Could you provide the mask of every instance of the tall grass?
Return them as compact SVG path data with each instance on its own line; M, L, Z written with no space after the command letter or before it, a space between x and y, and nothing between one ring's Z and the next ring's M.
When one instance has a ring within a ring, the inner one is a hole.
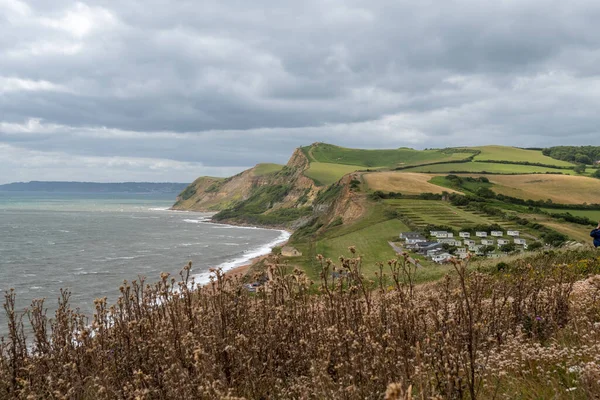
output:
M236 398L259 399L382 399L433 399L544 398L547 393L554 393L553 398L589 398L600 389L600 280L585 277L600 273L600 259L591 251L541 255L513 262L506 270L473 271L466 263L454 262L454 272L435 284L414 285L415 270L404 255L380 264L376 280L370 282L361 274L362 262L351 247L349 256L335 261L318 256L322 271L320 283L314 284L299 270L291 270L274 258L266 271L273 278L255 294L244 291L239 280L216 270L209 285L195 288L187 266L177 280L164 273L158 283L150 285L141 280L123 284L119 300L109 307L105 299L98 299L92 322L69 306L69 292L62 292L55 317L48 318L43 300L35 301L24 315L15 310L15 292L7 292L4 306L8 316L8 336L0 341L0 398L47 399L109 399L120 398L195 399Z

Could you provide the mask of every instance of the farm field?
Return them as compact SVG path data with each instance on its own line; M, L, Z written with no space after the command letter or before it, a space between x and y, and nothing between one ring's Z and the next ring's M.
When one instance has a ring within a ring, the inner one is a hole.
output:
M538 150L529 150L512 147L492 145L488 146L474 147L472 149L480 150L482 152L474 158L474 161L494 160L495 161L523 162L540 163L548 165L551 165L567 167L573 167L574 164L565 161L559 160L543 155L542 151Z
M492 190L500 194L524 199L541 200L551 199L554 203L571 204L595 203L600 201L600 180L593 178L577 176L553 175L516 175L508 176L492 175L487 177L494 184Z
M345 175L361 168L357 166L348 165L314 162L310 164L309 169L305 171L304 175L313 180L319 186L329 185L336 182Z
M270 163L260 163L262 164L257 164L255 168L254 169L254 175L257 176L263 176L269 174L278 172L283 169L283 165Z
M520 214L525 218L542 224L568 236L578 242L591 245L591 238L589 234L592 228L581 225L567 222L558 221L550 217L538 214Z
M473 153L436 150L417 150L406 148L379 150L370 150L346 148L327 144L320 143L312 146L303 148L303 150L311 162L351 165L359 166L359 169L378 167L395 167L409 165L416 165L433 162L450 161L460 161L468 158Z
M391 200L385 200L385 203L393 207L404 216L410 219L417 227L424 227L429 224L448 225L457 230L470 225L483 224L487 225L496 223L507 229L517 228L514 223L492 218L478 212L467 211L461 208L453 206L447 202L434 200L393 199Z
M453 173L453 171L457 173L479 173L506 174L534 174L559 173L572 175L576 173L573 170L559 169L544 167L524 165L477 162L468 162L466 163L460 163L440 164L414 167L406 169L405 171L431 173Z
M424 174L420 173L386 171L387 172L369 173L363 174L363 178L367 184L368 188L374 191L395 192L406 194L435 193L442 193L443 191L457 193L452 189L448 189L429 182L435 175Z

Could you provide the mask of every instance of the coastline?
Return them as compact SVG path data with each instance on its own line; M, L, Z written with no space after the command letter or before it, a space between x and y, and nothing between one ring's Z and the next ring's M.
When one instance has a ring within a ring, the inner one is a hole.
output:
M221 226L228 228L249 229L257 229L281 232L279 236L273 240L258 247L253 249L246 250L244 256L225 261L212 268L219 268L224 272L226 276L244 275L250 268L250 267L270 254L273 247L283 245L288 242L292 232L286 229L279 229L271 227L267 227L248 225L238 225L227 223L214 222L210 220L211 216L208 212L194 211L203 214L203 218L194 220L194 223L203 224L209 224ZM206 271L200 273L192 274L195 279L197 285L205 285L210 282L211 271ZM180 210L170 210L171 211L182 211Z
M237 276L243 277L249 272L250 268L258 262L263 260L267 258L270 254L266 254L258 257L256 257L251 260L246 264L225 271L225 277L229 278L233 278Z
M281 232L279 237L255 249L247 250L247 254L243 257L223 262L213 268L221 268L227 277L232 277L238 275L244 276L249 270L251 266L263 259L271 253L273 247L285 245L294 232L282 226L260 226L243 223L229 222L218 222L212 221L212 217L217 213L213 211L191 210L184 210L171 207L167 210L177 212L186 212L191 214L195 213L202 214L204 217L194 221L197 223L203 223L226 227L246 229L261 229ZM193 274L198 285L205 285L209 283L210 271Z

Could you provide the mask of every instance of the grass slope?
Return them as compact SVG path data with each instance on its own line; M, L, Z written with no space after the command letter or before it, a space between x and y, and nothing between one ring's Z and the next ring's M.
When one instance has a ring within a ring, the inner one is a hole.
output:
M355 166L339 164L315 162L312 162L308 170L305 171L304 175L310 178L319 186L329 185L336 182L346 174L356 171L359 167Z
M472 212L453 206L448 202L432 200L394 199L392 200L385 200L385 203L393 207L405 217L411 220L413 224L419 227L424 227L429 224L445 225L450 226L457 230L467 226L482 224L488 225L496 223L506 228L515 228L514 224L504 221L486 216L480 213Z
M473 153L461 152L454 150L443 151L441 150L417 150L406 148L379 150L369 150L345 148L328 144L318 143L303 149L311 162L316 162L334 164L354 165L365 168L380 167L387 167L391 168L410 165L417 165L435 162L458 161L467 159Z
M406 172L394 172L391 171L387 172L370 173L362 175L369 189L374 191L393 192L399 192L403 194L438 193L445 191L450 192L457 192L452 189L447 189L436 184L429 182L434 175Z
M255 168L254 169L254 175L257 176L262 176L278 172L282 170L284 166L279 164L269 163L260 163L262 164L257 164Z
M469 162L467 163L458 163L442 164L422 166L407 169L404 171L431 173L479 173L508 174L544 174L548 173L575 174L573 170L535 166L514 164L487 163L483 162Z
M496 175L487 177L495 184L492 189L498 193L506 195L525 199L540 200L550 199L554 202L564 204L572 204L593 203L600 201L600 181L597 179L578 176L552 175L543 175L539 176L525 175L503 176Z
M498 161L521 162L539 163L549 165L568 167L572 167L574 164L564 161L559 160L543 155L542 151L536 150L529 150L505 146L491 145L489 146L485 146L469 148L481 151L481 153L474 157L474 161L480 161L491 160Z
M600 210L578 210L564 209L546 208L542 208L542 210L551 213L569 213L574 216L585 217L589 218L594 221L600 221Z

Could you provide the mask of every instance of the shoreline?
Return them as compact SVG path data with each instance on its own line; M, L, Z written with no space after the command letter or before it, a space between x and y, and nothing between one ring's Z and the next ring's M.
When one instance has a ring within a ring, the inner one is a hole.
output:
M194 221L194 223L203 224L210 224L220 226L243 229L260 229L280 232L279 236L271 241L255 248L252 248L245 251L246 255L244 256L225 261L211 268L220 268L227 277L232 277L236 275L245 275L252 265L265 258L272 252L273 247L285 245L288 241L293 232L288 229L276 227L269 227L246 224L240 224L215 222L210 219L215 213L200 211L188 211L186 212L202 214L204 217ZM210 282L209 278L212 273L208 271L197 273L192 273L197 285L205 285ZM169 207L168 211L180 212L183 210L176 210Z
M259 229L276 230L288 232L290 235L294 233L294 231L284 226L270 225L255 225L247 223L231 221L213 221L211 218L219 212L208 210L188 210L176 209L171 207L166 210L171 211L180 212L199 213L206 214L210 219L203 222L219 225L226 225L231 226L252 228Z
M224 276L227 278L233 278L237 276L241 277L245 277L253 265L254 265L258 262L263 260L269 257L269 253L265 255L259 256L252 259L246 264L224 271Z

